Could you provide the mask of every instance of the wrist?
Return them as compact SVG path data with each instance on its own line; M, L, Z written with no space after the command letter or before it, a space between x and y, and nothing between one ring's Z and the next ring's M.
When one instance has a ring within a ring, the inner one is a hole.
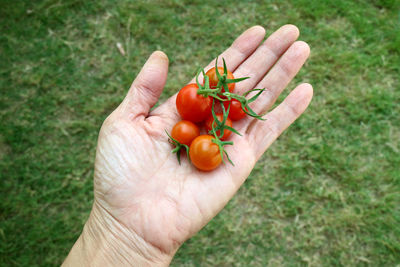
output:
M109 214L100 208L95 203L89 218L85 225L82 233L71 250L66 260L64 261L63 266L168 266L174 255L168 255L162 252L158 249L150 245L135 233L126 229Z

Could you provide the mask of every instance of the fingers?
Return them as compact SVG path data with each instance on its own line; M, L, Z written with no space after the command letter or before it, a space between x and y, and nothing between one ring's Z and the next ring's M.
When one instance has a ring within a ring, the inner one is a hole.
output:
M132 84L126 97L121 105L121 109L125 112L129 112L130 117L147 116L151 107L155 105L164 87L167 78L168 68L168 58L162 51L154 51L151 55Z
M307 43L301 41L297 41L290 46L288 50L284 53L277 63L273 66L269 73L256 85L256 88L266 88L266 91L253 103L252 107L256 113L260 114L268 110L274 103L283 90L288 84L295 76L301 68L307 59L310 53L310 49Z
M260 44L263 39L265 35L265 29L258 25L250 28L241 34L232 44L228 49L218 56L218 66L223 66L222 58L224 58L226 62L228 69L232 72L250 55L254 52ZM203 69L206 71L215 66L215 58ZM189 82L191 83L195 83L195 77ZM203 81L202 75L199 76L199 81Z
M293 25L284 25L268 37L266 41L245 61L238 67L234 73L234 77L249 77L251 78L235 84L235 93L242 94L252 88L264 77L267 72L276 62L281 56L293 43L299 37L299 31L297 27Z
M312 85L304 83L296 87L282 103L264 117L267 120L263 121L254 119L247 129L246 133L247 135L248 141L254 152L257 159L261 156L270 145L277 139L279 135L299 117L305 110L311 101L313 93Z

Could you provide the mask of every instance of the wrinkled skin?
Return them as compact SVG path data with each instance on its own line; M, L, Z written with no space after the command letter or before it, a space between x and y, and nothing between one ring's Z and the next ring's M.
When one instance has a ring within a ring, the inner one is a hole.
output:
M179 165L164 130L170 131L180 119L175 106L176 94L150 113L150 108L156 103L166 81L168 69L168 59L164 53L157 51L152 54L136 78L123 102L103 123L99 136L95 164L95 201L89 223L90 232L95 236L111 235L117 249L120 241L124 248L140 254L150 260L172 257L181 244L197 232L206 224L225 206L248 176L258 159L271 144L307 107L312 97L312 87L308 84L302 84L296 87L282 103L264 116L267 121L258 121L248 117L234 125L244 136L232 135L233 146L226 149L235 165L223 164L211 172L201 172L188 163L187 159L182 154L182 164ZM252 108L259 113L268 110L282 91L297 73L309 55L309 48L307 44L296 40L299 34L298 29L292 25L284 25L263 42L265 31L261 26L252 27L236 39L232 46L219 56L225 58L228 68L233 72L235 77L251 77L236 84L235 93L241 93L253 88L268 88L257 101L252 103ZM213 66L213 61L204 69L207 70Z

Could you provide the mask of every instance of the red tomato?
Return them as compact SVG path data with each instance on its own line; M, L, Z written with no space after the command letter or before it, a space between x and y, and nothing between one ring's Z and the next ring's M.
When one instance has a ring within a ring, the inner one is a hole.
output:
M212 68L206 72L206 74L209 78L210 86L210 88L216 88L217 85L219 80L216 74L216 70L214 66L213 68ZM233 91L235 87L235 83L229 83L228 86L229 92L233 92ZM234 79L234 77L232 73L228 70L227 79ZM224 68L222 67L218 67L218 71L222 76L224 72ZM223 88L222 92L226 91L225 90L225 88Z
M176 101L176 106L179 113L184 120L188 120L194 122L200 122L204 120L211 114L212 98L210 97L203 97L202 95L198 95L197 92L198 88L197 84L188 84L180 90L177 96Z
M207 131L208 132L212 130L212 126L216 127L217 126L212 115L210 116L209 116L205 122L205 126ZM225 128L222 138L219 139L224 140L225 140L231 135L231 131L226 129ZM232 127L232 122L230 118L228 117L225 122L226 125ZM223 118L223 114L216 114L218 121L222 122ZM221 135L220 134L220 130L217 131L217 136Z
M225 101L224 104L225 109L227 109L229 105L229 102L230 102L229 118L235 121L242 119L247 115L242 109L242 105L241 104L238 100L234 99L233 99L230 101ZM247 109L246 110L247 112Z
M220 153L219 146L212 141L213 137L209 135L200 135L193 140L189 150L189 153L191 161L197 168L203 171L210 171L216 168L220 165L222 161Z
M198 126L190 121L183 120L179 122L173 127L173 128L171 132L171 137L173 138L182 144L184 144L190 146L191 142L198 136L200 135L200 131Z

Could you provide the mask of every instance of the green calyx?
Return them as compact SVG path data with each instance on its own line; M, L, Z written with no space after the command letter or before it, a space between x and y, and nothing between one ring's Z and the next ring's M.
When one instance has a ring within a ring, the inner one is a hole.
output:
M215 103L215 99L213 99L212 107L211 111L214 119L214 123L212 125L212 129L209 133L213 135L218 137L219 139L223 137L225 129L233 132L241 136L243 135L240 133L235 129L225 124L228 117L230 108L230 103L227 110L225 108L222 102L220 100L221 107L223 111L223 116L222 121L219 121L214 109ZM217 136L217 131L221 131L220 132L219 136Z
M225 60L223 58L223 63L224 73L221 75L218 70L218 57L215 64L216 74L219 80L216 88L210 88L209 81L209 77L205 75L203 68L199 70L196 76L196 82L199 88L197 94L201 95L204 97L209 97L209 96L222 102L229 101L233 99L238 100L241 104L242 109L246 114L250 116L262 120L266 120L262 116L258 115L254 110L250 108L249 104L257 99L266 89L252 89L241 95L235 94L223 89L228 88L228 84L235 83L248 79L250 77L245 77L234 79L227 79L228 71ZM200 83L198 78L201 72L204 78L204 86ZM249 99L246 98L246 96L255 91L259 92L253 96Z
M181 143L175 139L169 134L167 130L165 130L165 131L169 138L169 142L174 145L175 145L175 147L172 151L172 153L176 153L177 157L178 163L181 164L180 158L181 154L180 152L182 148L186 150L187 157L190 163L189 148L187 145Z
M230 158L224 147L226 145L233 145L233 142L231 141L224 141L220 140L216 134L214 132L214 137L216 138L211 139L212 142L218 145L221 157L223 163L225 163L224 158L224 154L225 154L229 162L234 166L234 164Z
M219 80L217 85L216 88L220 88L220 94L222 90L227 91L229 92L228 88L228 84L232 83L236 83L250 78L251 77L245 77L234 79L227 79L228 74L228 70L224 58L223 59L223 63L224 73L221 75L218 70L218 66L217 61L218 63L218 59L217 57L215 64L216 73L218 80Z

